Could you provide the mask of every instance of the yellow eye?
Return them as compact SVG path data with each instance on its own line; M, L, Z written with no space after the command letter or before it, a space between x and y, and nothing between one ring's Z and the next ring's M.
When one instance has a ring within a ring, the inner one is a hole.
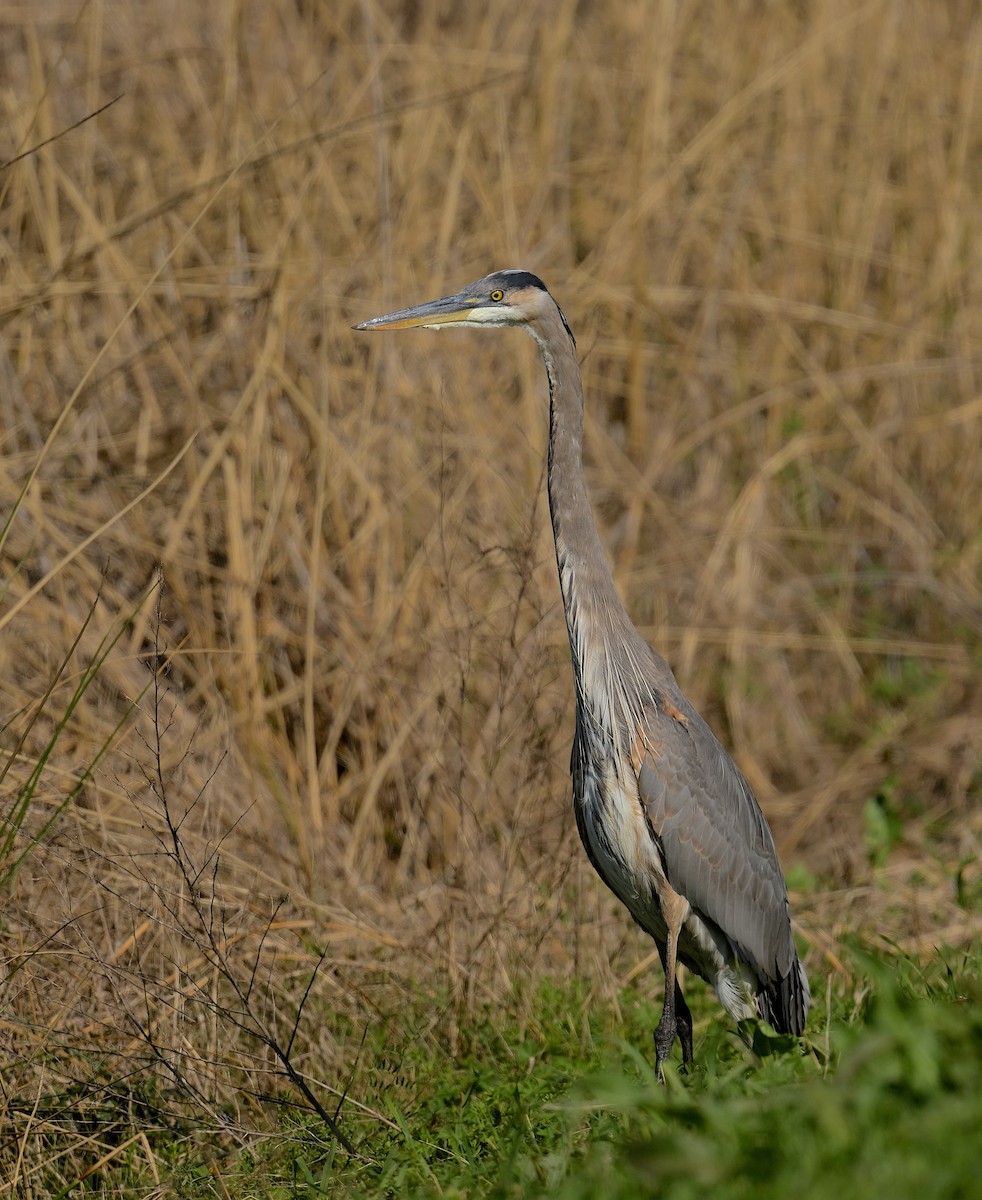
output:
M497 288L490 293L490 300L497 302L503 299L503 292Z

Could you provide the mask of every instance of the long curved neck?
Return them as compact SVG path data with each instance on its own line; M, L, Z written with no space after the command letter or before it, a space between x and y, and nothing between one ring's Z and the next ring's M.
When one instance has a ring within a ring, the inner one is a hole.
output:
M550 394L550 422L548 460L548 491L557 560L579 702L585 700L583 673L589 675L597 654L625 638L640 639L619 597L588 498L582 463L584 404L582 383L573 345L557 309L529 328L540 347L548 375Z

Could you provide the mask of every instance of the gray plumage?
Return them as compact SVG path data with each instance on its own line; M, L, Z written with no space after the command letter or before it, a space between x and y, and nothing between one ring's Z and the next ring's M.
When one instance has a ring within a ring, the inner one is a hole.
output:
M548 489L558 568L571 650L576 694L576 723L571 765L576 822L585 850L599 875L656 943L666 973L665 1004L655 1035L658 1074L677 1035L685 1063L692 1059L692 1024L675 972L679 960L713 985L723 1006L737 1021L760 1015L782 1033L802 1033L810 1001L808 983L794 947L786 886L768 825L746 780L708 726L685 698L668 664L639 636L619 598L588 499L582 464L584 399L572 332L560 309L537 276L523 271L500 271L450 297L367 321L358 330L452 324L523 327L537 340L546 368L550 392Z

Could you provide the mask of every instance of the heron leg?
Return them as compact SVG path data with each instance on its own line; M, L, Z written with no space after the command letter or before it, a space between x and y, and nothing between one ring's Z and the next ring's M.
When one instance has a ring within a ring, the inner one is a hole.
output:
M681 987L676 977L674 992L674 998L676 1029L682 1052L683 1067L693 1062L693 1028L691 1014L684 997ZM658 949L663 969L668 980L668 973L666 969L666 946L658 945Z
M663 1065L670 1053L676 1037L680 1040L684 1065L692 1061L692 1024L691 1015L677 980L677 951L679 934L689 907L687 901L666 886L662 896L662 913L667 923L667 936L665 948L658 946L665 973L665 996L662 1014L654 1033L656 1053L656 1074L659 1081L664 1081Z
M677 1032L682 1051L683 1067L693 1063L693 1034L691 1013L683 996L680 985L676 982L675 991L675 997Z

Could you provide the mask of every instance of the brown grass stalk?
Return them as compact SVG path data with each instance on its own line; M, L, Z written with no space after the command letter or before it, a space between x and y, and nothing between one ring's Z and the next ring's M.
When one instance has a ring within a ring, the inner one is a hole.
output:
M374 1045L361 1036L422 988L450 997L424 1035L447 1053L474 1008L551 973L582 973L610 1000L650 952L585 866L570 815L571 684L544 498L545 386L533 346L516 336L358 337L350 324L387 307L432 297L500 266L541 272L578 332L589 405L586 457L599 522L629 608L754 781L786 856L819 882L794 902L812 964L834 971L842 929L878 930L913 948L979 936L971 860L980 838L982 566L982 90L982 26L972 5L752 4L444 7L430 0L306 5L71 5L14 6L2 27L0 226L0 754L64 658L70 665L6 776L15 787L37 760L71 682L163 569L160 613L137 613L58 740L22 832L39 831L145 684L160 642L167 711L143 708L21 873L4 915L5 1078L14 1079L20 1177L39 1147L34 1123L80 1081L96 1095L97 1062L160 1086L171 1049L186 1047L187 1105L232 1106L240 1136L264 1119L253 1075L278 1068L241 1030L220 1037L233 997L196 968L201 952L166 907L190 903L174 881L153 892L166 822L154 791L150 730L161 719L160 768L189 858L222 866L207 885L232 934L221 943L233 976L260 961L268 1016L297 1010L317 959L329 948L292 1046L299 1073L349 1092L370 1132ZM897 811L902 830L885 865L865 842L864 807L878 794ZM105 1175L118 1149L65 1150ZM163 1050L134 1063L132 1017ZM97 594L91 630L71 649Z

